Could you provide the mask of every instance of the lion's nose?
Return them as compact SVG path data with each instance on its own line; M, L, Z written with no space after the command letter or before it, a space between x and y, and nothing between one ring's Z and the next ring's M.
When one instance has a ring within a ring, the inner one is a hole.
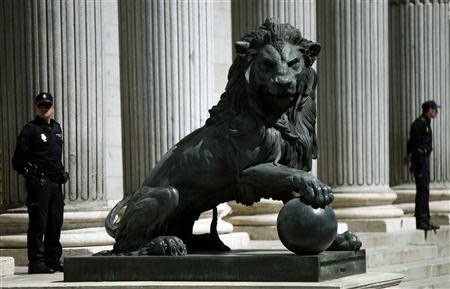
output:
M276 76L274 81L276 85L282 88L289 88L291 86L292 82L292 78L288 76Z

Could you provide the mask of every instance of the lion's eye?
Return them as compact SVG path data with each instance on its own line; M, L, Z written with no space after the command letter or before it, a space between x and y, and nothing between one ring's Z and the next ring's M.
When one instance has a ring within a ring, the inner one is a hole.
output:
M288 61L288 66L291 67L297 64L298 62L299 64L299 60L300 59L296 58L294 59L289 62Z
M271 68L275 65L274 64L270 59L266 58L263 59L263 63L267 68Z

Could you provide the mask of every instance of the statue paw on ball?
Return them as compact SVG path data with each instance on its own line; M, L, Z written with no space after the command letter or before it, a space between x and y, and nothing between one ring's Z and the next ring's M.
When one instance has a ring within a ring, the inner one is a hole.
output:
M337 222L335 214L330 205L323 208L314 208L310 205L306 204L299 198L294 198L286 203L281 210L278 216L277 223L277 228L279 237L284 246L291 251L297 254L317 254L328 249L334 243L337 233Z

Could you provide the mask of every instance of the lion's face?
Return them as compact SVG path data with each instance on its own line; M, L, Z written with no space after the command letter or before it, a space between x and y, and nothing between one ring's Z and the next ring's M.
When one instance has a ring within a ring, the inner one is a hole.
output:
M280 50L275 49L272 45L268 44L262 47L255 58L253 63L248 69L246 75L248 92L255 98L256 103L260 104L263 111L276 117L278 117L292 107L297 99L304 85L302 74L305 67L304 58L298 46L293 45L290 43L285 43Z

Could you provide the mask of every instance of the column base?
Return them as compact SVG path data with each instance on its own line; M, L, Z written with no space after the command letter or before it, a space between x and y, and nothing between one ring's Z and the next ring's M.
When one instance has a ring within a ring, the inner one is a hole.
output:
M390 205L397 197L395 192L388 186L340 186L333 188L335 199L332 204L333 208L364 207Z
M450 184L446 183L430 183L430 202L429 204L430 208L431 220L434 224L443 225L450 225ZM409 183L396 186L391 188L397 193L398 197L394 204L396 206L404 211L405 215L414 216L416 188L414 183Z
M397 194L397 198L394 202L394 204L407 203L415 203L416 188L414 183L408 183L392 187L392 190ZM450 184L430 183L430 201L435 201L450 200Z
M233 225L221 219L230 214L232 210L230 206L226 203L222 203L217 206L218 221L217 224L217 230L219 234L225 234L233 232ZM193 230L194 234L202 234L210 232L210 227L212 220L212 210L210 210L202 213L199 218L194 224Z
M353 232L395 232L409 230L415 230L415 217L402 217L400 218L395 218L373 219L361 219L357 220L353 219L344 219L340 220L348 225L349 230Z
M105 219L110 210L84 211L67 211L65 208L64 217L64 221L62 230L68 230L100 227L104 227ZM6 234L17 234L26 233L28 228L28 215L25 207L23 207L18 209L10 211L0 215L0 235L4 236Z

